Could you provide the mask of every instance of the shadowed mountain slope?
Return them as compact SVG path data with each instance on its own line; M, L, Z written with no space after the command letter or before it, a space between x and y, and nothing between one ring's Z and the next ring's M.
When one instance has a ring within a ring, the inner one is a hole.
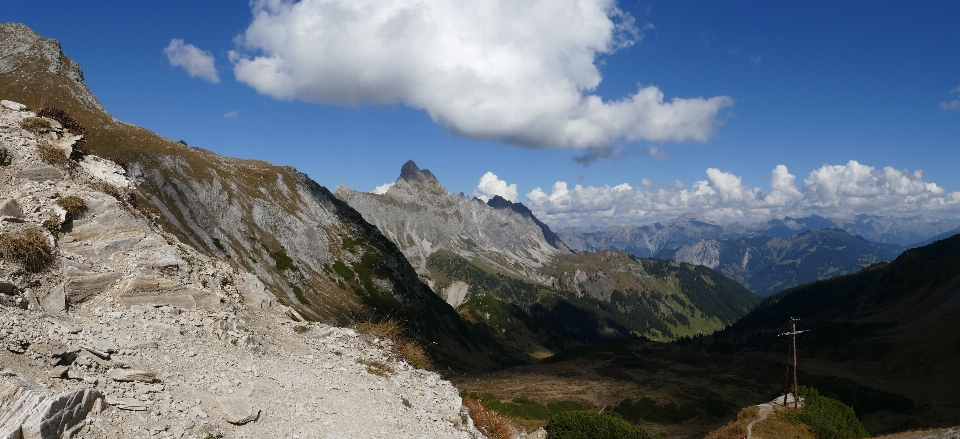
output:
M743 348L765 350L782 348L782 337L776 337L790 317L800 318L800 329L811 330L798 337L799 352L807 372L828 374L852 379L860 384L909 397L916 405L916 410L905 415L881 414L875 422L899 428L955 425L960 423L960 401L955 394L960 382L956 372L960 367L960 337L956 323L960 317L960 236L954 236L926 246L906 251L892 262L876 264L856 273L820 281L790 289L764 299L758 307L729 328L715 335L719 343Z

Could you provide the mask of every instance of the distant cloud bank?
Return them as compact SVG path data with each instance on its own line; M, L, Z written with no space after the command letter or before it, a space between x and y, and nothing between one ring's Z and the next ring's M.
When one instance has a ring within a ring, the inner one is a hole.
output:
M618 185L597 187L576 185L571 188L566 182L557 181L548 192L538 187L526 194L526 204L542 220L556 227L573 226L644 224L671 219L690 211L715 221L748 223L773 217L804 216L815 213L827 217L846 217L862 214L909 216L920 214L935 216L955 216L960 214L960 192L948 193L935 183L925 181L921 171L910 172L887 167L880 169L851 160L843 165L825 165L809 173L798 187L795 178L784 165L779 165L771 171L770 187L767 191L742 184L742 177L714 168L707 169L706 178L689 186L678 181L656 188L646 179L637 188L625 183Z
M401 104L427 112L433 120L457 134L479 139L498 139L511 144L535 148L602 148L628 141L706 141L714 134L720 110L734 103L729 96L669 98L656 86L643 86L629 96L607 101L592 93L602 81L596 58L640 42L648 25L638 25L633 17L617 8L615 0L496 0L469 2L442 0L303 0L299 2L262 0L253 2L254 21L238 39L242 49L229 53L236 79L273 98L352 106L372 104Z
M190 44L185 44L183 39L172 39L169 44L163 51L172 66L180 67L184 68L191 77L196 77L212 83L219 83L220 79L216 70L215 65L214 58L210 52L204 51Z
M952 110L960 110L960 98L954 100L941 102L940 105L941 110L947 111ZM954 93L960 94L960 86L959 86L950 91Z

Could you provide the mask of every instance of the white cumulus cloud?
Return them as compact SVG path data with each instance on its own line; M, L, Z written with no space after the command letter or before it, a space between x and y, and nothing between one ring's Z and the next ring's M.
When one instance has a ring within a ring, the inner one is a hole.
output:
M960 110L960 99L956 99L951 101L945 101L940 103L940 108L945 111L954 110ZM956 93L960 94L960 86L959 86L950 91L952 93Z
M582 149L604 147L627 141L706 141L713 135L720 110L734 103L728 96L680 98L667 98L657 86L639 86L635 93L606 102L592 92L602 79L596 58L639 42L648 26L638 26L633 17L617 8L615 0L482 0L467 2L443 0L259 0L253 1L254 20L238 40L241 49L230 54L236 78L263 94L278 98L350 106L373 104L401 104L425 111L436 122L458 134L474 138L491 138L517 145L539 148L564 147Z
M390 188L394 186L395 182L390 182L382 185L378 186L374 189L373 193L382 195L386 193Z
M199 78L212 83L219 83L220 79L215 66L214 58L210 52L204 51L193 45L184 43L183 39L171 39L170 44L162 51L167 57L171 65L184 68L190 76Z
M706 170L706 179L687 185L677 181L657 188L646 178L638 188L625 184L599 187L575 185L571 190L565 182L557 181L549 194L539 187L526 194L528 206L544 221L554 226L581 225L643 224L672 219L686 213L694 213L715 221L723 222L732 221L749 222L788 215L801 216L816 214L828 217L847 217L865 213L869 214L907 216L922 213L934 215L960 216L960 192L948 193L935 183L925 181L922 171L898 170L892 167L878 168L852 160L842 165L825 165L810 172L798 188L795 177L783 164L775 167L770 176L770 189L766 191L743 184L740 176L714 168Z
M485 202L497 195L512 202L518 202L518 193L516 184L507 184L507 182L499 179L497 175L488 171L481 177L477 187L472 194Z

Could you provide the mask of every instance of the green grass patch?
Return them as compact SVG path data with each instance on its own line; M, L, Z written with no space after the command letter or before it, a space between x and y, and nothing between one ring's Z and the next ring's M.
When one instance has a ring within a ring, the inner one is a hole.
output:
M558 413L552 416L545 428L550 439L648 439L659 438L660 435L638 426L634 426L623 420L604 414L580 411Z
M298 301L302 304L307 305L311 305L311 303L306 297L302 289L298 286L293 284L289 284L295 295Z
M275 261L275 265L276 269L282 271L290 269L293 270L298 270L294 263L293 259L288 256L282 248L274 251L269 251L268 255Z
M225 249L224 247L218 238L214 237L212 240L215 247L221 251L225 251Z

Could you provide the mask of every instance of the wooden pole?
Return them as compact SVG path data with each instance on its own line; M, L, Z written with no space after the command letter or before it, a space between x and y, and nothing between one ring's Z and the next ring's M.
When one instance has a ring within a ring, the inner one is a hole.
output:
M797 370L797 363L796 340L796 319L791 319L791 333L792 331L791 340L793 357L794 387L794 395L795 409L799 408L798 407L798 393Z

